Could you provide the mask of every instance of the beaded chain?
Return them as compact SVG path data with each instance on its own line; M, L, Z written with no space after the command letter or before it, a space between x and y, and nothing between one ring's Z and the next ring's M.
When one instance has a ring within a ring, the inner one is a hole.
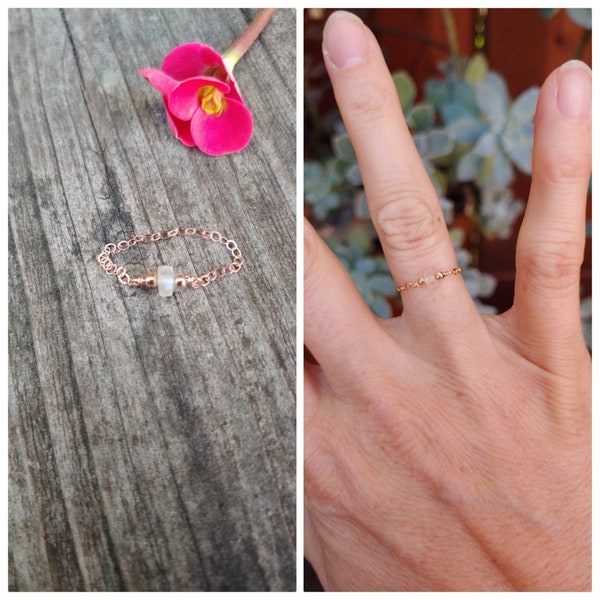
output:
M225 237L217 231L211 231L196 227L179 227L172 229L146 234L136 235L128 240L107 244L97 258L99 263L108 274L116 276L122 284L139 287L158 288L159 295L167 297L172 295L174 290L189 287L194 288L205 287L218 278L239 271L244 261L241 251L236 242ZM171 238L177 236L193 236L219 243L225 246L233 258L231 263L212 270L202 276L182 275L175 275L173 267L169 266L159 266L156 272L133 278L128 274L125 268L114 263L111 256L133 247L139 243L147 244Z
M415 281L405 283L397 287L397 291L402 292L409 289L418 288L422 286L426 286L432 288L437 286L441 280L452 275L457 275L463 272L461 267L455 267L447 271L441 271L433 272L429 271L420 277Z

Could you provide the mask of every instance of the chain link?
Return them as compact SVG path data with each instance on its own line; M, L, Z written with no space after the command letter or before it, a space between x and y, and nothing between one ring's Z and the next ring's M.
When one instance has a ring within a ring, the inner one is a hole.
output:
M433 286L443 279L452 275L457 275L463 272L461 267L455 267L446 271L429 272L426 274L421 276L416 280L411 282L407 282L397 287L397 291L402 292L411 289L418 288L422 286Z
M184 275L186 287L198 288L207 286L216 279L239 271L244 262L241 251L235 241L227 238L217 231L206 230L198 227L180 227L169 230L164 230L146 234L136 235L128 240L123 240L116 243L110 243L105 245L102 252L97 256L97 260L107 274L116 276L122 284L137 287L145 285L146 276L133 278L127 273L125 268L114 263L111 256L132 248L139 243L147 244L178 236L193 236L219 243L225 246L233 258L231 263L212 270L200 276Z

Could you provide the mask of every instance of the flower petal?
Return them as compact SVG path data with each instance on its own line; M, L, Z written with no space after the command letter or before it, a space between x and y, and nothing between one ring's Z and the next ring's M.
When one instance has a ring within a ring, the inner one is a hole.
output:
M178 84L172 91L169 97L168 104L169 109L177 119L187 120L189 121L199 106L198 91L205 86L213 86L226 95L230 90L229 85L217 79L210 77L194 77L186 80Z
M169 95L177 85L178 81L172 78L161 70L149 68L150 69L140 69L139 72L148 82L164 96L169 96Z
M196 145L191 135L190 128L190 120L185 121L177 118L170 111L168 105L168 97L163 98L165 106L168 123L172 131L178 140L182 142L185 146L192 147Z
M190 124L190 131L197 147L208 155L215 156L241 151L248 143L252 135L253 127L253 120L251 114L245 105L228 97L226 100L227 104L225 109L221 115L208 115L202 109L195 111Z
M220 67L225 69L223 61L219 53L209 46L201 43L193 42L178 46L166 55L162 65L162 70L171 77L179 81L194 77L200 76L205 74L207 68L214 67Z
M238 101L243 104L245 104L243 99L238 85L233 75L232 71L228 69L226 64L226 69L228 77L228 83L232 86L229 93L230 97Z

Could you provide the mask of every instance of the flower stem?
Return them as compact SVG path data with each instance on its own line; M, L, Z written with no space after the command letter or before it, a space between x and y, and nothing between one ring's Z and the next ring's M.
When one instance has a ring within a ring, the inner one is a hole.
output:
M584 50L588 42L591 37L591 30L585 29L583 33L574 55L574 58L581 59Z
M224 61L231 71L235 65L250 47L260 34L269 22L276 9L272 8L268 9L262 9L246 29L222 55Z
M460 75L460 51L457 32L456 24L451 10L447 8L443 8L441 9L448 42L450 50L450 56L454 71L457 76Z

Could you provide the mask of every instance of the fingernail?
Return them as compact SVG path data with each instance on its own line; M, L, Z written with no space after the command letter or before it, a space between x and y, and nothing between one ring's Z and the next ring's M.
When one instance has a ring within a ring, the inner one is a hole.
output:
M329 17L323 32L323 55L339 69L345 69L362 63L368 57L369 47L364 24L359 17L351 13L343 11L337 11Z
M583 62L576 60L571 60L563 65L559 70L557 74L558 83L557 98L557 104L560 111L566 118L573 120L584 120L590 115L591 109L591 69Z

